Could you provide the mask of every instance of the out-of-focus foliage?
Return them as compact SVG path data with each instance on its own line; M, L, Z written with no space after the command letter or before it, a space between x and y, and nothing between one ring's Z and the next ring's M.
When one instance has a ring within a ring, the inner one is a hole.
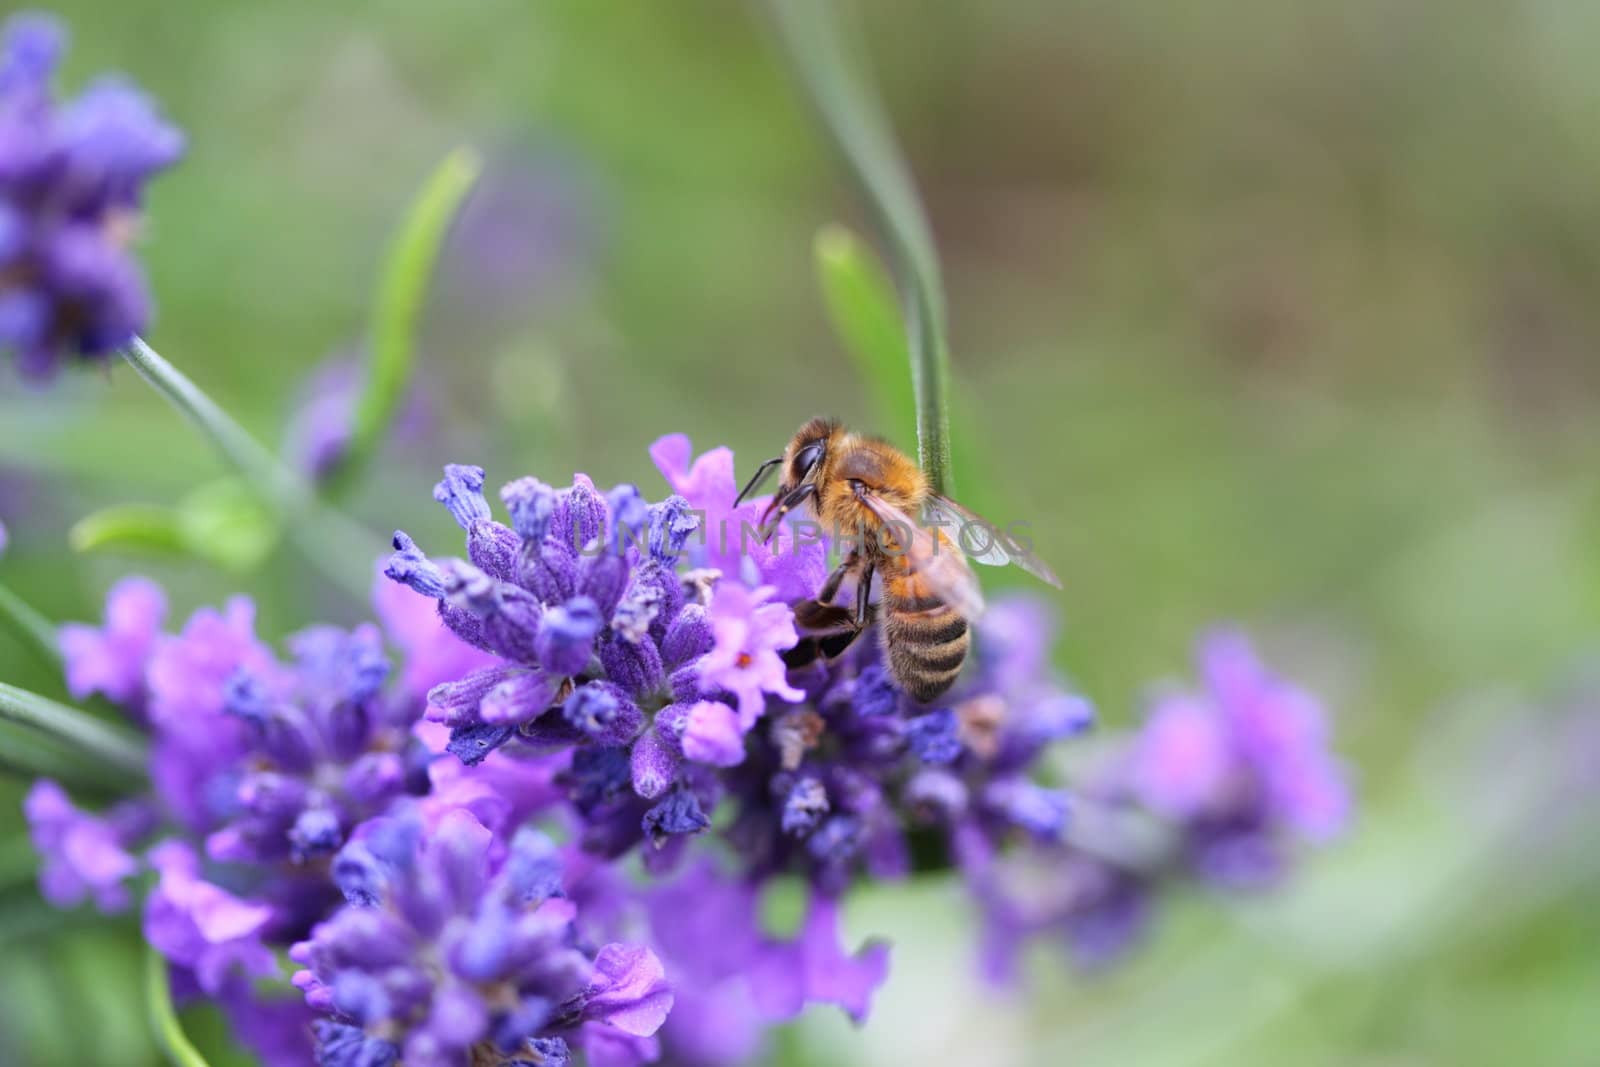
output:
M949 289L961 497L996 520L1025 519L1064 580L1068 637L1059 657L1115 724L1130 721L1146 682L1180 671L1194 630L1223 616L1261 633L1274 659L1326 691L1364 799L1352 840L1308 865L1303 888L1263 917L1197 897L1169 918L1155 947L1126 970L1084 981L1041 959L1036 989L1020 1000L975 991L953 889L888 889L856 901L850 925L895 937L896 973L864 1034L821 1014L786 1035L783 1064L897 1063L920 1057L1002 1064L1582 1063L1594 1050L1585 1022L1600 980L1594 844L1565 813L1594 794L1539 792L1561 718L1529 704L1600 636L1594 487L1600 340L1600 141L1591 130L1600 88L1600 10L1574 3L1425 2L937 5L891 0L859 5L869 50L932 218ZM451 535L424 491L446 459L561 480L580 461L599 481L655 484L643 447L671 429L764 458L809 414L825 411L871 426L875 410L832 331L813 275L812 236L831 218L869 229L754 8L727 0L651 5L395 0L355 10L301 0L261 4L59 4L76 33L68 80L110 67L133 73L192 138L186 162L151 190L143 254L160 307L151 340L263 440L278 441L302 377L363 330L391 226L437 159L462 142L486 152L484 186L517 207L485 246L466 216L451 238L419 349L428 427L390 445L351 500L372 526ZM239 574L154 558L72 553L66 531L85 514L132 500L167 507L224 470L190 428L122 366L34 394L0 383L0 514L13 539L0 578L57 619L94 617L109 581L138 566L173 590L175 616L239 587ZM123 923L73 927L34 895L13 782L0 787L0 1063L158 1062L144 1018L138 941ZM362 611L285 548L248 580L269 635L310 617L354 618ZM0 643L0 679L61 696L60 683L7 636ZM207 1055L227 1046L217 1021L185 1018Z

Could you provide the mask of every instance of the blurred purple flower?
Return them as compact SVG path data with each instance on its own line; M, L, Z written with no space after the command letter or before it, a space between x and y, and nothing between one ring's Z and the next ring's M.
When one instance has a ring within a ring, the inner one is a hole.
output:
M130 801L99 817L77 809L57 783L42 778L34 783L23 804L34 846L42 860L39 882L42 895L56 907L72 907L91 896L101 912L121 911L130 905L127 883L139 870L139 863L129 850L154 824L147 806Z
M761 929L757 885L722 873L710 861L700 861L645 894L645 918L654 946L665 964L677 1000L661 1034L672 1061L730 1066L755 1060L770 1026L796 1016L809 1003L833 1003L859 1022L866 1017L872 996L887 976L888 945L871 941L852 954L841 945L837 899L814 892L800 930L791 939L775 938Z
M228 682L241 667L263 676L275 674L276 666L270 649L256 638L254 631L255 607L248 597L233 597L221 611L203 607L192 615L179 635L161 637L144 669L152 724L174 737L190 739L199 748L216 744L226 749L235 747L242 730L238 721L226 715Z
M262 1067L311 1067L316 1061L312 1040L312 1025L316 1017L299 995L266 997L258 994L245 983L235 982L228 985L218 999L232 1035L255 1055Z
M820 1002L836 1004L858 1023L867 1018L873 994L887 977L889 949L884 942L870 942L852 955L841 943L838 899L817 891L813 895L801 928L793 942L768 944L754 965L753 980L756 1000L772 1019L781 1019L796 1016L807 1003Z
M155 582L139 576L120 580L107 595L103 628L73 623L62 625L59 640L64 659L68 689L80 701L97 692L135 712L142 712L145 667L161 631L167 608L165 594Z
M492 154L477 185L452 228L441 266L441 311L451 326L478 334L486 330L510 330L527 324L531 313L572 299L590 272L600 237L595 199L596 177L571 153L512 149Z
M148 859L161 877L146 904L143 927L146 939L172 963L189 970L202 990L216 996L232 978L270 976L279 972L273 952L262 943L262 932L272 918L272 909L263 903L242 899L201 878L198 857L188 845L169 840L151 851Z
M1220 630L1202 640L1197 658L1205 690L1201 695L1178 693L1159 697L1129 760L1126 789L1153 813L1184 826L1190 854L1198 870L1219 882L1243 885L1259 884L1278 877L1286 863L1287 837L1319 842L1335 837L1349 819L1350 797L1343 770L1331 754L1325 714L1313 696L1267 671L1241 633Z
M1026 847L1007 850L979 817L957 827L955 853L982 910L984 973L998 981L1011 981L1023 948L1040 938L1064 942L1081 964L1096 968L1120 958L1148 928L1158 897L1189 874L1222 887L1255 888L1280 879L1288 869L1293 838L1322 842L1346 821L1350 800L1342 771L1329 751L1324 713L1309 694L1267 671L1242 635L1223 630L1202 640L1199 653L1202 693L1168 692L1155 701L1143 730L1111 751L1104 774L1091 775L1078 800L1090 820L1082 834L1032 833ZM981 717L1002 724L988 744L998 764L1038 750L1038 740L1072 717L1036 689L1039 676L1011 675L1005 712L997 707ZM1024 631L993 611L979 628L981 654L995 653L1013 668L1022 663L1042 667L1032 640L1014 640ZM933 811L958 809L975 791L924 778L918 786ZM1031 693L1020 721L1010 710L1018 692ZM1014 817L1034 808L1011 799ZM984 641L992 621L1003 640Z
M426 793L432 785L428 766L436 756L411 732L424 707L421 691L388 684L390 667L377 627L312 627L289 638L290 661L282 662L253 634L254 606L244 597L231 601L222 612L203 607L176 637L156 631L165 601L158 587L144 579L127 579L110 592L105 629L81 626L63 629L69 679L111 694L131 713L148 706L153 752L150 767L154 798L167 818L202 843L207 858L254 872L249 880L258 896L278 909L273 922L291 929L331 895L321 867L360 822L383 813L398 798ZM407 637L423 658L431 657L440 640L459 646L458 640L443 630L433 636ZM445 652L445 664L473 663L483 656ZM501 806L512 807L518 798L510 791Z
M0 349L14 352L23 375L42 381L54 375L64 353L101 358L145 326L150 312L143 276L126 249L136 231L137 213L145 180L176 162L185 148L182 133L161 118L152 102L131 84L107 77L87 87L77 99L59 106L50 87L64 44L64 30L49 16L23 14L6 21L0 41Z
M300 386L284 436L283 453L290 465L318 483L335 473L344 460L353 435L357 407L364 384L362 352L331 357L314 368ZM392 429L392 441L414 441L428 433L432 424L426 390L414 384L407 393Z

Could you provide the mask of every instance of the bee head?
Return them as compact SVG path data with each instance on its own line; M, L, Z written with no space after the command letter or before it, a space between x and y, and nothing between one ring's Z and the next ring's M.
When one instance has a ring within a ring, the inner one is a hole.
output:
M810 480L817 472L828 451L829 444L842 427L834 420L818 417L810 420L795 434L784 453L778 497L782 498Z
M793 436L782 454L762 464L735 500L735 507L745 500L776 467L779 475L779 487L773 499L774 504L787 498L802 486L814 481L827 454L830 443L844 430L836 421L819 417L809 421Z

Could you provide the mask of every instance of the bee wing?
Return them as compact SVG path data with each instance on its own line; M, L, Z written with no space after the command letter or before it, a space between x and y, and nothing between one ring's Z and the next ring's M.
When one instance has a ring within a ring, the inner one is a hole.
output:
M999 528L953 500L935 494L929 496L924 509L932 525L953 530L948 538L976 562L992 566L1015 565L1043 581L1059 589L1063 586L1054 571L1015 538L1003 532ZM972 551L979 546L983 551Z
M984 612L984 603L978 583L962 554L949 539L913 521L897 508L872 492L860 492L859 497L884 525L889 535L906 557L911 571L930 586L936 596L970 619L976 619Z

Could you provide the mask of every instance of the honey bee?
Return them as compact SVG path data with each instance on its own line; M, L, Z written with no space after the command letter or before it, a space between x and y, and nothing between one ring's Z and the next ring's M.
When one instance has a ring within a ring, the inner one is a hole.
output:
M826 579L816 598L795 607L796 623L807 636L788 658L791 667L841 654L865 627L879 617L881 642L889 672L900 688L918 702L929 703L944 694L958 677L969 650L969 623L984 612L982 594L966 559L990 565L1015 564L1058 589L1061 584L1052 570L1013 538L955 502L932 492L925 474L914 461L885 441L852 433L835 420L815 417L800 428L781 455L762 464L735 501L742 502L777 467L781 483L763 515L758 535L766 542L789 512L807 505L827 530L848 536L851 549ZM854 609L832 603L847 576L854 578ZM870 602L874 575L880 577L879 603ZM924 516L923 525L909 517Z

